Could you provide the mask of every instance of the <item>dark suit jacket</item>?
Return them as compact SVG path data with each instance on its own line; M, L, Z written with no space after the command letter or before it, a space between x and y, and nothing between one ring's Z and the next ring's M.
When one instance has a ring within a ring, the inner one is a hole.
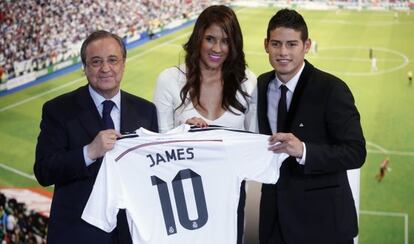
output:
M81 215L92 189L96 176L101 164L102 158L86 167L83 154L83 147L91 142L103 127L103 123L90 95L87 86L83 86L74 91L60 96L45 103L43 107L42 118L36 151L36 158L34 166L34 173L39 183L43 186L55 185L48 228L48 243L107 243L118 242L113 232L109 234L83 221ZM134 131L140 126L154 131L158 131L157 119L155 106L151 103L128 93L121 91L121 119L120 123L121 133Z
M283 237L286 243L301 244L308 243L323 244L332 244L350 240L358 234L357 216L354 202L347 176L346 170L359 168L363 165L366 155L365 142L360 123L360 116L354 104L354 99L347 85L341 80L312 66L309 62L305 61L305 66L294 92L288 114L287 122L288 130L306 144L306 161L304 166L300 165L294 157L289 157L282 165L280 172L280 177L276 185L263 185L261 202L259 235L261 243L274 243L280 236L277 228L278 224ZM275 71L262 74L258 79L258 118L259 132L263 134L271 134L267 113L267 93L269 82L275 78Z

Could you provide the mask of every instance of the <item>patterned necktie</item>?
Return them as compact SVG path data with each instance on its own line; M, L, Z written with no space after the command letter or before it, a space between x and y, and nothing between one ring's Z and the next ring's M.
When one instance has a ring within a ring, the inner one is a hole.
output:
M115 104L113 101L109 100L105 100L102 104L103 104L102 119L102 120L104 124L104 129L115 129L113 121L110 115L111 111Z
M288 89L285 85L282 85L278 88L281 90L281 94L278 105L277 122L277 132L286 132L286 126L287 112L286 93Z

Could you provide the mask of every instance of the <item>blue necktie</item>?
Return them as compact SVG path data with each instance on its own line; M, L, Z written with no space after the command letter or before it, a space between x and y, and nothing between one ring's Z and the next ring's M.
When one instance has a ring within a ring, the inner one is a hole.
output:
M286 126L287 112L286 93L288 89L285 85L282 85L278 88L281 90L281 94L278 105L277 122L277 132L286 132Z
M105 100L102 104L103 104L102 118L104 125L104 129L115 129L113 121L110 115L111 111L115 104L113 101L109 100Z

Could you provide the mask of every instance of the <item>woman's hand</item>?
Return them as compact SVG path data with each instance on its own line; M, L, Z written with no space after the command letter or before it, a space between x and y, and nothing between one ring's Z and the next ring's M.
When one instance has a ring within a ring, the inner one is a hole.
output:
M198 127L203 128L208 127L208 123L204 120L201 118L197 117L193 117L189 119L187 119L185 123L190 125L194 125Z

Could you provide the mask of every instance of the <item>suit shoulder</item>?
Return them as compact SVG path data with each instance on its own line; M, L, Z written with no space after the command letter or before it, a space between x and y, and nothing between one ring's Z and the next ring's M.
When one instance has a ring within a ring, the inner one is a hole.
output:
M344 98L344 95L352 100L354 100L352 92L348 85L341 79L330 73L314 68L314 71L312 77L311 85L312 89L316 90L319 92L325 93L327 97L330 97L336 99L340 98Z
M136 104L140 106L151 107L155 108L155 105L151 102L145 99L127 92L126 91L122 91L122 96L124 96L126 100L132 103Z
M275 71L273 70L262 74L258 76L257 81L257 82L261 84L264 83L265 83L271 79L273 79L275 74Z
M314 68L314 77L318 80L322 82L327 82L333 84L339 85L340 84L345 84L345 82L341 79L334 75L325 71L318 69L319 68Z
M75 103L72 102L75 101L75 97L83 91L81 90L85 88L83 87L78 88L78 89L65 93L45 102L44 107L49 108L54 108L67 107Z

